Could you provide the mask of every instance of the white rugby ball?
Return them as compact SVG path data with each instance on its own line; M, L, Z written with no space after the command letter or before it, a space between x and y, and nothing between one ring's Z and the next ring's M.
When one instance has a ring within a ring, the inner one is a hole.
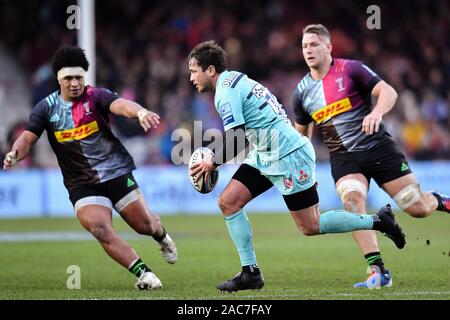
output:
M213 151L208 148L204 147L200 147L193 152L190 158L188 168L188 175L192 185L193 185L194 189L201 193L205 194L211 192L215 187L217 183L219 175L219 171L216 169L212 172L207 180L205 179L204 175L197 181L195 181L195 176L190 176L190 170L191 166L199 162L206 157L212 158L214 155Z

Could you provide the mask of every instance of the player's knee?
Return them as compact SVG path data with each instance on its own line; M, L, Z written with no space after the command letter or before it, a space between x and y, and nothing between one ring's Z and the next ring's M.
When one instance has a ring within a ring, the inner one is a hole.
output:
M344 206L348 211L353 212L365 212L365 200L367 196L367 186L359 180L355 179L346 179L338 184L336 189L339 196Z
M348 193L347 194L343 200L343 204L346 210L351 212L360 213L364 212L365 204L365 196L359 192L353 191Z
M317 235L320 233L319 228L319 224L317 223L300 223L298 226L301 232L306 236L312 236Z
M421 192L418 184L410 184L398 192L393 198L396 202L399 207L413 217L418 218L422 218L427 216L432 213L432 209Z
M419 201L410 207L405 209L406 212L411 216L415 218L424 218L431 214L432 210L427 205L424 201Z
M218 200L218 205L223 214L227 215L231 213L233 213L239 210L241 210L240 209L234 200L233 202L232 199L229 197L221 195Z
M100 242L104 244L106 244L111 243L115 235L114 231L110 228L106 226L100 225L99 226L95 226L91 228L90 229L91 234Z

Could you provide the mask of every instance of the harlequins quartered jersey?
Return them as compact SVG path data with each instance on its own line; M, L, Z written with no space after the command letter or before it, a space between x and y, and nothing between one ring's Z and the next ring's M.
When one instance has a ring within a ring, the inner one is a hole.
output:
M381 80L376 73L359 61L343 59L334 59L329 71L322 80L314 80L309 73L301 80L293 94L293 105L296 122L301 125L306 125L313 121L316 123L323 138L331 153L353 151L363 151L391 138L382 122L378 132L368 136L361 131L363 119L372 111L371 92L374 86Z
M46 129L51 147L55 153L64 178L64 183L67 188L71 188L81 185L89 185L104 182L130 172L136 168L133 159L121 143L113 134L110 127L108 114L110 104L120 96L106 89L86 86L82 95L78 98L71 101L63 101L59 91L54 92L38 103L32 111L27 129L38 136Z

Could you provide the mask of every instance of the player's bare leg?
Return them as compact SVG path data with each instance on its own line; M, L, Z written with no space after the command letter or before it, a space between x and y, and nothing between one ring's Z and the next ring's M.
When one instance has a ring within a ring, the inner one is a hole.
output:
M430 192L421 192L417 181L413 174L409 174L383 184L384 190L396 201L400 208L413 217L419 218L428 217L433 211L439 210L449 212L450 208L446 208L446 202L443 204L439 202L437 196ZM441 202L446 200L441 198ZM441 197L446 197L442 195Z
M241 261L242 271L233 278L217 285L217 290L230 292L251 289L261 289L264 285L264 280L257 264L256 257L253 246L253 241L251 225L243 208L253 197L247 187L238 180L232 179L224 190L219 198L218 204L224 216L231 237L237 250Z
M392 240L399 249L403 248L406 243L404 234L399 226L396 222L390 206L388 205L382 208L374 215L360 214L351 213L345 210L334 210L328 211L322 214L319 213L319 205L316 204L309 207L295 211L291 210L290 212L299 229L307 236L311 236L330 233L341 233L359 230L376 230L382 232Z
M105 251L116 261L123 266L127 268L133 260L137 260L138 256L132 247L118 236L112 226L112 211L106 207L99 205L87 205L78 209L77 213L77 217L84 228L92 234L100 243Z
M90 232L99 242L108 255L139 278L138 279L137 287L140 283L140 289L154 289L161 288L161 283L158 278L154 275L150 268L143 263L135 251L131 246L118 236L112 226L112 213L111 209L101 205L85 205L77 209L77 217L84 228Z
M327 233L338 233L356 230L376 230L387 233L394 242L398 248L403 248L405 242L403 232L396 222L389 206L380 209L376 215L372 215L353 213L343 210L333 210L320 215L319 208L319 204L314 205L297 211L291 211L291 214L298 227L304 234L309 236ZM379 261L371 267L371 274L365 282L358 283L353 286L360 287L373 288L383 286L392 286L391 278L388 270L381 271L377 264ZM380 258L379 253L366 256L369 263Z
M378 277L381 279L378 283L391 286L392 282L389 271L385 270L378 243L376 232L371 230L352 231L352 236L362 252L369 266L368 270L369 274L369 282L371 281L370 277ZM366 197L369 184L366 177L361 174L349 174L339 179L336 184L336 187L346 210L350 212L357 213L366 214ZM367 279L366 281L354 284L355 287L367 287ZM389 279L389 281L382 281L381 277L384 275L390 275L384 277Z
M131 228L140 234L152 236L161 246L161 255L168 263L173 264L177 261L177 251L175 243L171 237L166 231L162 225L159 216L151 212L147 204L142 196L139 196L120 210L120 214ZM138 189L132 191L132 192L141 193Z

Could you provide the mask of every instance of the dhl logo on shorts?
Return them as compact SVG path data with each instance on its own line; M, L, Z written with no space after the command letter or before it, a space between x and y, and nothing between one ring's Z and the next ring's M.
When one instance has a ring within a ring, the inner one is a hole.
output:
M312 118L316 121L317 125L328 120L331 118L352 108L351 102L350 102L349 98L344 98L346 99L343 99L328 105L318 110L312 114Z
M80 140L89 136L94 133L99 131L97 121L93 121L89 123L79 127L62 131L55 132L55 136L58 142L64 142L72 140Z

